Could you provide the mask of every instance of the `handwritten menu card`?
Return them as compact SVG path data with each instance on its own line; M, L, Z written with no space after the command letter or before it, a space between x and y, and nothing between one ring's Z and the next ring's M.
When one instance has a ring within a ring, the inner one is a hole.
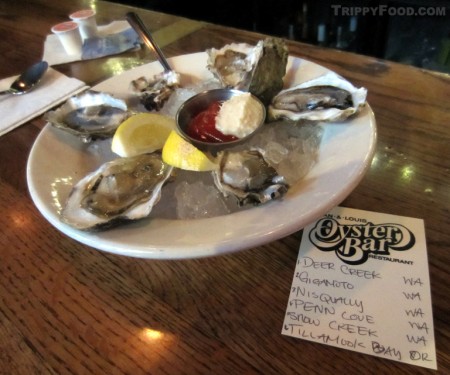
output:
M424 225L423 220L338 207L328 214L304 229L284 322L282 334L428 368L437 369L429 277Z

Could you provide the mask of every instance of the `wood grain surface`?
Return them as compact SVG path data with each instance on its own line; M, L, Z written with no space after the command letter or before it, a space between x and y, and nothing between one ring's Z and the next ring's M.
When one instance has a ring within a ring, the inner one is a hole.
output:
M436 371L284 336L281 331L300 242L301 232L256 248L218 257L174 261L137 259L114 255L89 248L64 235L47 222L34 205L28 192L26 177L26 163L32 145L45 123L41 116L0 137L0 374L134 374L411 374L432 374ZM332 69L354 83L368 88L368 100L376 116L378 139L374 162L358 187L343 201L341 206L425 219L438 367L438 374L450 374L449 306L450 192L450 79L447 75L359 55L288 41L290 53ZM200 51L232 42L256 42L262 35L221 26L190 21L169 15L100 1L27 0L21 1L0 0L0 78L17 74L42 57L44 41L52 25L67 19L69 13L90 6L95 7L99 25L124 18L127 11L135 10L159 40L167 57ZM155 60L155 56L146 49L105 58L54 66L57 70L93 85L123 70Z

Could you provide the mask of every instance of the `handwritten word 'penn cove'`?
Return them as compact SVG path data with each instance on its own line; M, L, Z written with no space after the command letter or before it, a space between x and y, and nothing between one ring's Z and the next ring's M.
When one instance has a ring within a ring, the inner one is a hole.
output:
M337 256L344 262L348 264L361 264L365 262L371 254L389 255L390 250L402 251L410 249L415 243L415 238L412 232L405 227L399 224L382 224L376 225L372 223L360 224L355 225L341 224L333 218L325 217L317 222L314 228L310 231L309 236L312 243L319 249L323 251L335 251Z

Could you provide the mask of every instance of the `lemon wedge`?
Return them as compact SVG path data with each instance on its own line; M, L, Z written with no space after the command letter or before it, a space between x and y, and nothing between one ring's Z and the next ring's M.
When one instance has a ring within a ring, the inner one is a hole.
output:
M168 116L154 113L140 113L131 116L119 125L113 137L111 148L113 152L122 157L128 157L146 153L150 153L162 149L170 133L175 127L175 120Z
M182 138L176 131L172 131L167 139L162 151L162 159L165 163L184 170L199 171L209 171L217 169L218 165L205 154L190 143Z

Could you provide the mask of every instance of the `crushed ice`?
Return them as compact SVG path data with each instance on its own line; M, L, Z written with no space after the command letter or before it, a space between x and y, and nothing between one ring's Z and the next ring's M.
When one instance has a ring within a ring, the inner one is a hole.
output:
M227 214L230 212L222 198L222 194L212 185L208 185L201 181L196 181L192 183L181 181L175 189L175 197L180 204L177 204L177 217L181 219L188 219L219 216Z

